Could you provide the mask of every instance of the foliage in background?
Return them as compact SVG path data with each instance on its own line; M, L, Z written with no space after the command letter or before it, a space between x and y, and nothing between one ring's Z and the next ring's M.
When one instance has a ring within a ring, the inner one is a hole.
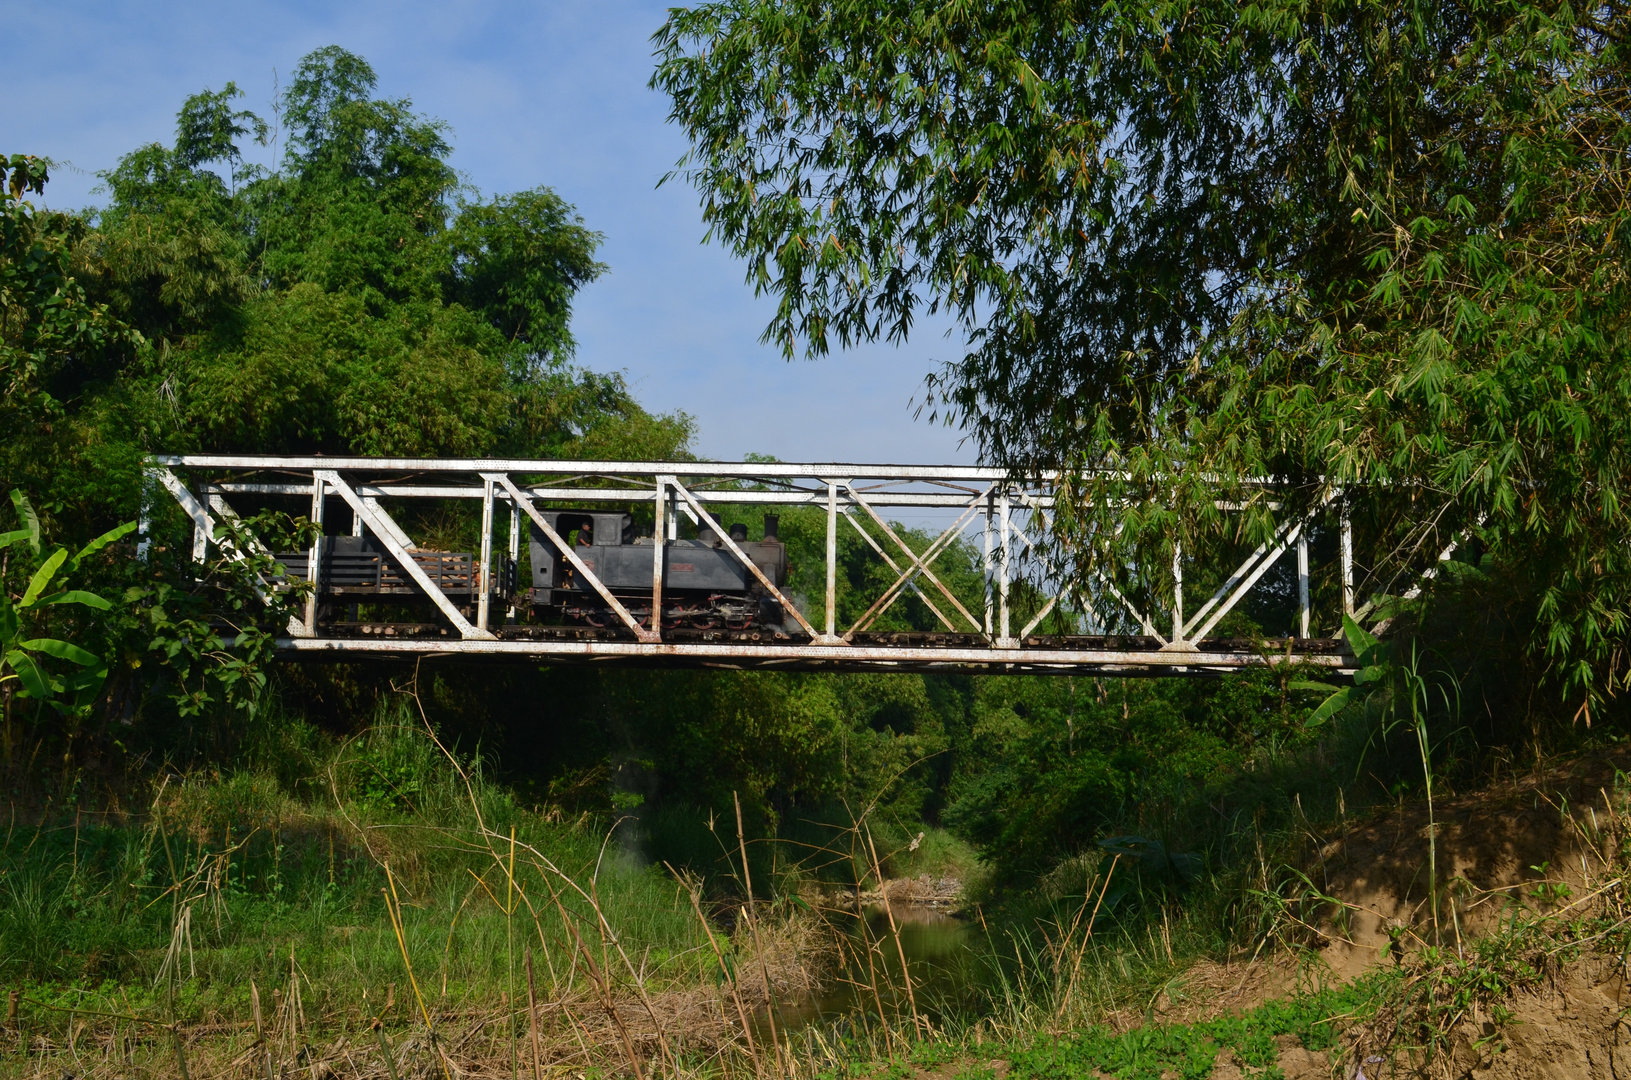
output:
M81 545L141 510L143 454L158 451L683 457L694 426L685 414L650 414L633 399L621 376L572 366L571 299L606 270L594 257L601 239L548 187L485 198L457 180L445 125L414 112L409 100L377 98L375 73L360 56L329 46L302 59L278 102L275 125L239 108L235 85L189 97L178 112L174 143L140 146L102 176L107 206L81 215L36 210L26 196L44 193L49 162L19 155L0 162L9 185L0 210L0 476L27 493L48 534ZM91 591L112 603L83 644L110 675L82 712L99 714L101 734L142 721L167 731L160 756L212 749L265 684L271 642L298 596L235 534L244 527L296 543L304 527L258 505L243 505L249 521L224 526L200 575L188 562L187 522L172 518L160 497L143 563L123 544L86 569ZM271 170L244 163L249 139L281 151ZM130 730L115 745L142 744L143 733Z
M174 144L138 147L102 176L109 203L90 217L36 211L15 192L0 221L0 357L9 402L3 472L36 495L42 512L75 520L134 516L141 453L203 451L548 456L592 453L665 458L685 454L693 423L684 414L653 415L638 407L619 374L588 373L572 366L571 300L606 269L593 258L601 239L548 187L484 198L457 181L445 126L414 112L408 99L375 98L376 75L363 58L331 46L304 57L282 94L276 126L236 107L237 87L194 94L179 110ZM282 154L273 170L244 163L246 139L273 144ZM21 161L12 171L38 192L46 171Z
M1395 592L1396 574L1425 565L1456 534L1472 533L1490 556L1523 648L1541 659L1550 691L1604 709L1628 673L1627 419L1631 397L1627 320L1627 10L1623 7L1506 0L1467 7L1416 0L1285 2L948 4L920 0L861 6L839 0L719 1L675 10L657 36L660 87L692 144L678 170L698 184L707 221L779 305L766 333L788 352L908 334L920 313L948 309L965 332L966 352L934 381L940 407L975 434L993 464L1084 477L1070 484L1057 541L1078 570L1136 568L1123 588L1169 596L1172 535L1193 553L1215 538L1263 540L1277 524L1339 488L1354 512L1361 550L1383 551L1362 591Z

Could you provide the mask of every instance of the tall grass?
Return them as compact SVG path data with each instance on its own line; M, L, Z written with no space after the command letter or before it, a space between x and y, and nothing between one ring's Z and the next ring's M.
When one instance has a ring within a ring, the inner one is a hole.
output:
M900 1058L925 1039L1007 1037L1074 1027L1145 1002L1197 955L1221 955L1263 934L1219 929L1274 923L1272 910L1240 916L1252 882L1224 873L1181 891L1148 858L1088 857L1063 865L1026 896L991 903L955 994L921 987L906 955L889 892L872 892L886 877L972 870L967 848L863 808L829 807L786 823L776 841L748 842L739 819L707 822L671 809L633 821L567 820L557 809L521 806L509 789L486 778L481 760L440 744L410 699L381 714L356 738L328 747L295 725L262 734L250 768L160 778L141 812L43 820L10 829L0 850L0 977L25 981L36 1036L72 1041L74 1024L96 1016L156 1045L182 1028L240 1030L274 1066L309 1059L323 1038L364 1039L385 1062L434 1069L475 1044L516 1074L528 1058L615 1066L635 1073L695 1066L786 1075L846 1056ZM780 1026L777 1004L805 991L832 947L837 977L854 983L858 1008L837 1026ZM1271 866L1294 843L1285 806L1249 818L1264 895ZM1291 762L1268 756L1236 797L1261 809L1285 794ZM1185 804L1154 800L1128 825L1181 844ZM644 863L640 845L678 847L690 843L694 860L674 875ZM1242 850L1238 827L1215 832L1215 864ZM863 893L883 903L883 927L866 918Z
M398 709L330 752L296 792L269 770L164 776L139 812L72 815L12 824L0 842L0 980L21 987L36 1036L71 1037L75 1023L98 1017L148 1038L178 1026L230 1028L255 1016L257 1038L273 1061L289 1064L338 1031L397 1031L414 1055L432 1061L451 1053L449 1039L496 1023L508 1062L519 1069L521 1032L534 1039L539 1012L520 1023L521 1002L530 994L547 1016L553 1057L569 1042L585 1058L598 1058L602 1029L616 1030L625 1061L637 1069L650 1052L671 1059L686 1043L718 1039L717 1023L675 1025L676 1016L707 1009L709 938L681 884L630 855L616 821L605 826L519 805L508 790L483 776L481 761L451 753L409 709Z
M909 958L886 878L970 872L970 851L943 834L839 806L786 823L774 841L747 837L739 814L710 822L671 808L633 821L568 816L553 806L527 806L487 776L481 758L442 744L408 698L352 739L328 745L293 730L279 749L240 769L160 775L134 810L14 817L0 842L0 978L21 991L19 1020L0 1037L0 1073L60 1064L79 1075L129 1075L133 1062L159 1074L284 1076L328 1067L343 1075L450 1076L475 1065L509 1076L603 1070L636 1076L814 1077L863 1062L911 1063L1026 1044L1155 1019L1198 959L1250 961L1276 950L1297 956L1327 898L1301 870L1325 829L1355 809L1356 762L1394 755L1434 777L1426 751L1377 743L1373 719L1355 715L1318 745L1271 749L1203 800L1176 791L1129 808L1118 840L1066 861L1022 892L987 892L965 914L971 941L953 982L930 980ZM1514 985L1521 944L1420 961L1422 978L1365 991L1397 1035L1440 1040L1494 992L1474 981L1476 964ZM854 990L849 1013L808 1022L783 1010L822 972ZM1627 863L1631 818L1624 792L1589 838L1607 868ZM694 865L649 866L641 845L690 843ZM1106 1041L1091 1060L1118 1060ZM1626 905L1612 889L1593 902ZM1332 992L1310 976L1308 993Z

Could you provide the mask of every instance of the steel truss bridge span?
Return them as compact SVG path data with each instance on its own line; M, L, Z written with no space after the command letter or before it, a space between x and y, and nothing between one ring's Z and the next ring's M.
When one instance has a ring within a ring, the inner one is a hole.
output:
M293 578L312 583L302 616L293 617L276 646L284 657L342 659L460 656L606 665L850 671L987 671L1103 675L1211 675L1255 665L1297 662L1343 671L1355 663L1338 639L1311 637L1308 521L1291 521L1248 557L1198 610L1184 612L1181 553L1174 551L1175 595L1158 610L1141 610L1104 580L1084 594L1060 595L1040 544L1054 507L1049 484L1016 480L1000 470L974 466L158 455L149 459L143 550L155 499L169 497L192 523L192 559L274 554ZM754 544L715 516L731 508L810 508L825 521L823 596L794 595L763 555L776 541L768 518L766 541ZM675 624L677 554L699 548L751 589L763 618L722 626ZM1215 637L1212 631L1289 551L1297 553L1299 637L1266 642ZM324 534L308 552L272 554L250 535L241 551L219 526L249 504L303 510ZM425 500L465 500L480 507L478 550L453 555L416 544L401 508ZM547 560L602 617L600 626L534 621L528 592L515 580L526 536L534 571ZM865 613L844 621L839 612L839 536L858 535L881 583L860 597ZM586 539L588 514L638 508L654 522L647 535ZM980 596L950 588L944 557L958 545L979 552ZM392 619L334 618L336 607L390 598L408 597L421 614ZM878 621L910 594L938 622L933 631L882 630ZM1341 524L1342 607L1353 612L1351 538ZM934 519L931 542L908 543L896 519L903 514L918 521ZM340 551L347 543L373 567L365 585ZM649 571L631 592L626 576L629 559L648 560ZM606 547L618 548L626 579L609 580ZM567 508L586 518L574 541L562 521ZM263 600L288 583L262 579Z

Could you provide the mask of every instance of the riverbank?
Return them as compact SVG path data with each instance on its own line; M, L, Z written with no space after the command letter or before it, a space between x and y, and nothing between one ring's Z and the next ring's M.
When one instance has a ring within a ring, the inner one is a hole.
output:
M1170 980L1165 999L1145 1017L1125 1015L1079 1029L1041 1022L1016 1035L999 1022L923 1029L902 1016L890 1025L820 1024L744 1038L732 1022L731 994L658 994L608 1007L591 992L516 1007L430 1011L427 1024L410 1003L386 1002L379 1017L364 1009L319 1016L292 991L273 990L260 1019L157 1025L69 1008L47 1027L31 1001L0 1032L0 1076L21 1078L246 1077L391 1078L446 1076L668 1076L812 1080L835 1076L937 1080L1051 1080L1082 1075L1137 1080L1174 1076L1234 1080L1276 1074L1287 1080L1459 1076L1486 1078L1618 1076L1631 1060L1621 1031L1625 974L1621 957L1586 942L1575 955L1508 983L1512 968L1479 968L1497 942L1479 941L1473 965L1417 953L1344 983L1313 965L1279 961L1196 967ZM1246 1007L1215 990L1289 980L1289 991ZM1531 939L1538 952L1570 946L1566 935Z
M950 874L899 876L870 891L771 897L749 904L628 857L611 826L539 816L455 762L422 777L410 809L369 798L297 799L255 775L163 779L144 813L74 814L11 827L0 850L0 933L16 1008L0 1028L0 1076L240 1076L373 1076L556 1074L756 1076L881 1075L909 1064L916 1073L1046 1079L1067 1071L1120 1077L1238 1075L1277 1066L1289 1077L1361 1066L1371 1079L1449 1061L1476 1073L1551 1057L1614 1064L1631 915L1631 802L1618 757L1600 754L1427 805L1405 801L1330 822L1302 865L1276 868L1240 946L1219 935L1216 877L1167 891L1122 857L1079 862L1080 880L1057 876L1016 909L953 908Z

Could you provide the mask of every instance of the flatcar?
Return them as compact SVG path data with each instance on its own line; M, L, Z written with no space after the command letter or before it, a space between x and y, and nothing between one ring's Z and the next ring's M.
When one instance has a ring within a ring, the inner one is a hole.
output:
M700 529L698 538L679 538L665 542L662 622L666 628L737 629L779 625L785 616L775 598L766 594L757 578L710 529ZM649 622L655 561L652 536L638 535L630 514L561 510L543 514L555 533L572 544L579 559L638 621ZM595 626L612 625L617 619L590 583L585 580L536 524L531 530L532 606L542 617L557 616L565 621ZM765 515L762 540L749 542L747 526L738 523L728 529L732 540L771 584L781 587L787 580L788 563L785 545L779 540L777 515Z
M352 604L361 601L411 601L422 596L419 586L391 554L371 536L323 536L319 542L320 561L318 599ZM451 600L460 605L473 605L480 596L480 557L466 552L443 552L414 549L409 553L417 568ZM495 553L490 599L508 604L517 590L517 568L514 561ZM309 559L308 552L281 552L273 555L291 581L304 581L308 579Z

